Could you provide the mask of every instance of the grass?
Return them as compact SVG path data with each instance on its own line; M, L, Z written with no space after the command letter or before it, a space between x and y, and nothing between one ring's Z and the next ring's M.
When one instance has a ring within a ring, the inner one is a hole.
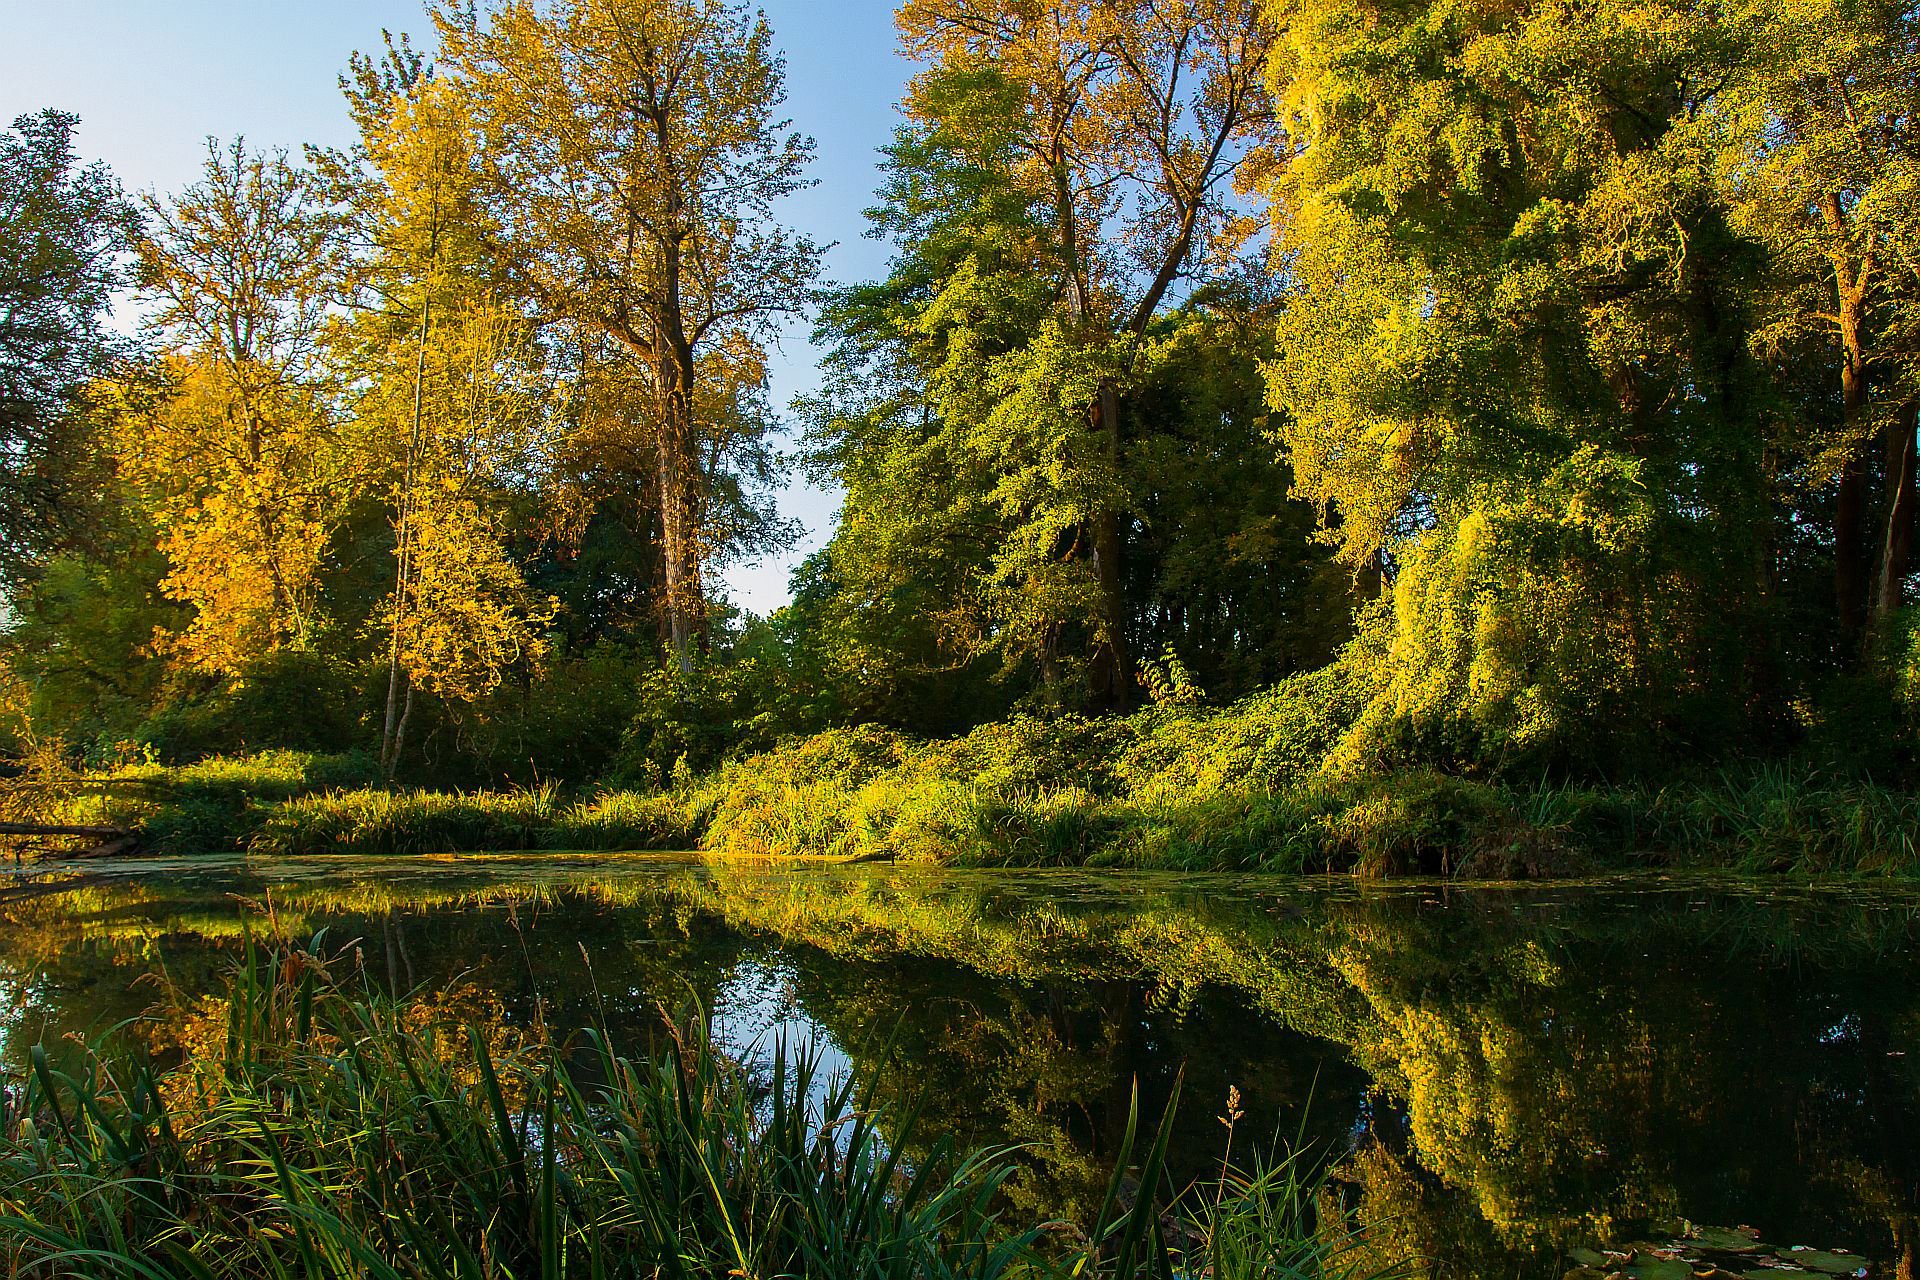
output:
M905 860L981 866L1100 866L1517 879L1657 867L1718 868L1761 874L1908 876L1920 871L1920 795L1803 767L1764 764L1658 783L1584 784L1482 780L1414 767L1368 777L1331 777L1316 768L1331 723L1308 680L1222 710L1154 708L1120 720L1014 718L952 739L922 743L874 725L826 731L725 766L715 774L665 791L566 792L552 785L510 790L442 791L373 787L365 759L277 753L170 768L148 765L14 789L15 800L32 799L37 819L137 826L150 852L413 854L484 850L614 850L700 848L741 856Z
M140 832L142 850L159 854L264 853L418 854L478 850L609 850L689 848L697 842L706 817L700 793L595 792L574 797L552 785L504 790L444 791L374 786L377 770L365 757L271 752L242 757L216 757L184 766L138 764L89 774L57 773L18 779L0 790L0 821L129 827Z
M1658 867L1717 868L1760 874L1908 876L1920 873L1920 795L1789 765L1759 765L1664 783L1586 784L1482 781L1419 768L1360 778L1337 778L1300 766L1300 751L1257 748L1246 725L1217 713L1207 717L1124 722L1119 730L1063 724L1044 769L1011 770L1001 760L1027 747L1032 725L987 726L960 740L849 751L819 736L721 771L703 846L723 852L779 857L895 858L985 866L1099 866L1520 879ZM1223 725L1210 759L1195 723Z
M891 1114L876 1106L876 1082L822 1078L813 1054L776 1045L764 1073L748 1071L711 1047L697 1017L668 1023L651 1053L627 1054L594 1029L560 1043L543 1026L510 1026L496 1016L462 1023L432 999L389 1000L368 993L347 956L251 948L216 1016L203 1014L180 1064L162 1071L141 1053L37 1047L25 1074L0 1095L0 1265L8 1276L401 1278L832 1277L843 1280L967 1277L1342 1277L1359 1280L1360 1236L1297 1158L1241 1171L1228 1164L1196 1186L1174 1187L1165 1165L1172 1106L1150 1133L1135 1101L1104 1198L1085 1223L1007 1222L1000 1190L1021 1168L1018 1150L958 1151L945 1141L919 1142L916 1111Z
M700 829L699 800L674 794L606 793L580 800L566 800L556 786L493 792L451 792L363 789L296 797L270 807L244 845L251 852L281 854L328 852L367 855L394 855L466 851L683 849L696 844Z

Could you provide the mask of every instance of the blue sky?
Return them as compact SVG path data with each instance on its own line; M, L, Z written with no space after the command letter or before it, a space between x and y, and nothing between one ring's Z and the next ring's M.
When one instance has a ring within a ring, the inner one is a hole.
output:
M352 135L335 80L353 50L377 48L381 28L420 34L428 27L416 0L224 0L67 0L63 3L0 0L0 121L52 106L81 116L79 146L85 156L105 160L129 188L177 191L195 178L208 136L245 135L252 144L297 150L301 143L345 144ZM870 278L884 270L886 248L860 235L876 177L876 152L890 134L909 66L896 52L889 0L841 0L834 4L765 0L763 6L788 57L790 116L818 142L817 186L790 199L785 218L822 241L837 241L826 268L831 279ZM786 600L788 571L800 556L825 540L838 498L796 483L781 494L782 511L803 521L807 535L791 555L728 570L724 578L735 601L763 613ZM815 359L803 325L795 326L774 369L774 401L780 405L816 382Z

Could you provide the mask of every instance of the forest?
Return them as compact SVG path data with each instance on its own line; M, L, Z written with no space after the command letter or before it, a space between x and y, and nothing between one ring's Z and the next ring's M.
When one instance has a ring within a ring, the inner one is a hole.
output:
M808 183L813 142L784 119L785 63L766 16L731 0L432 1L421 41L388 33L340 77L358 142L296 153L209 139L202 176L185 190L131 192L76 151L76 118L51 106L0 135L0 734L8 818L181 852L679 848L1017 864L1053 862L1515 876L1679 862L1824 871L1912 871L1920 686L1914 523L1920 364L1920 10L1906 0L905 0L895 18L914 71L877 169L868 229L892 254L884 279L828 281L816 232L787 224L783 201ZM793 573L791 602L762 618L727 601L720 572L794 544L773 495L797 474L844 494L830 539ZM774 404L766 376L773 342L797 318L827 353L819 392Z
M87 152L81 118L52 101L0 131L0 1280L1915 1280L1920 1252L1920 0L898 0L901 95L861 200L885 269L833 278L833 229L795 215L822 166L773 23L748 0L427 0L411 32L372 30L338 77L351 143L278 148L237 118L179 190L135 189ZM786 603L761 612L729 596L730 573L795 562ZM830 527L805 529L781 505L804 482L837 498ZM138 42L127 9L70 20L103 50ZM820 377L798 396L775 390L806 333Z

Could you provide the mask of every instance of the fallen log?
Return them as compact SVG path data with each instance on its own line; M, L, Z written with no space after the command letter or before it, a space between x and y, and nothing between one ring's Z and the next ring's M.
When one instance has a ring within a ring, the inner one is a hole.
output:
M140 842L136 834L130 833L86 848L66 853L61 856L76 859L105 858L134 853L138 851Z
M0 836L17 836L40 837L57 836L90 838L102 841L112 841L132 838L135 833L128 829L119 827L76 825L0 822Z

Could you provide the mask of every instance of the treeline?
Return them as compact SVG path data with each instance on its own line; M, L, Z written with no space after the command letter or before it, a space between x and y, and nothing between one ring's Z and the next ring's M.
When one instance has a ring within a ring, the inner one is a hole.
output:
M882 163L870 230L895 250L885 280L822 286L819 245L779 221L813 145L780 120L783 66L763 17L719 0L568 2L432 5L432 62L397 38L342 77L359 143L293 157L214 143L198 185L131 198L71 153L71 116L23 117L3 142L0 370L8 726L15 747L105 761L278 747L367 750L387 775L446 782L618 779L658 786L792 735L867 721L936 737L1019 713L1051 718L1232 703L1305 672L1322 768L1612 775L1787 753L1893 780L1910 768L1920 671L1914 641L1915 403L1920 400L1920 7L1894 0L1728 0L1721 4L1278 0L906 1L897 22L916 72ZM717 568L789 543L770 496L791 464L845 491L839 527L771 619L737 614L713 587ZM797 458L782 457L764 369L777 324L804 312L831 353ZM140 337L118 339L103 321L116 288L144 296Z

